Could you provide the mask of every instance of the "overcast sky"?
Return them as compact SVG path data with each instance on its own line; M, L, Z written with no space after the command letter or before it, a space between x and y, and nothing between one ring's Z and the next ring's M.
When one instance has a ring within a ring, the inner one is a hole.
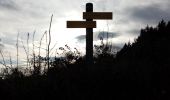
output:
M50 21L50 17L53 13L53 20L51 32L52 36L52 41L51 48L57 42L57 47L64 46L66 43L72 47L82 48L82 44L77 42L76 37L83 35L85 35L85 29L66 29L66 20L82 20L82 14L85 10L85 4L88 2L92 2L94 7L94 11L102 11L113 12L113 20L107 21L106 20L102 21L97 21L97 28L93 31L108 31L114 33L116 37L112 39L114 45L119 45L129 41L133 41L133 39L139 35L140 29L145 27L147 24L153 26L157 24L161 19L170 20L170 4L169 0L0 0L0 49L2 48L6 58L10 52L13 57L17 56L16 55L16 43L17 33L19 33L19 39L23 41L25 46L28 31L30 34L30 39L29 44L31 49L32 44L31 44L33 32L36 30L35 37L35 42L37 46L39 46L39 42L44 32L48 29ZM20 42L20 53L22 53L21 59L25 60L24 52L24 48L23 50L22 45ZM109 25L109 27L106 26ZM1 55L0 58L1 61Z

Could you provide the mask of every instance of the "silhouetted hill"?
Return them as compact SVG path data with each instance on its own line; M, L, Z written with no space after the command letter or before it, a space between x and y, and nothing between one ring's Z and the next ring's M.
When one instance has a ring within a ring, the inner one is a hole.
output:
M0 99L3 98L10 100L12 99L37 100L48 100L52 99L65 100L71 100L75 99L82 100L124 100L122 99L129 100L169 100L170 98L170 51L170 22L167 23L162 20L155 28L147 26L146 28L141 30L140 36L136 39L134 43L127 43L116 55L111 52L112 46L105 44L101 44L101 46L95 46L96 52L95 51L96 57L94 57L94 64L90 66L86 66L84 57L81 57L71 51L67 54L66 59L62 59L54 58L54 61L50 61L50 68L41 75L39 74L33 74L29 76L26 76L21 72L16 69L13 70L12 74L7 75L5 79L0 79ZM71 63L74 59L75 63Z
M141 94L145 93L144 94L148 92L148 96L150 97L154 97L155 95L155 100L169 99L169 95L170 85L169 86L170 80L170 52L170 44L169 46L170 40L170 22L167 23L162 20L155 28L147 26L146 28L141 30L141 32L140 36L136 39L134 43L130 44L132 43L125 44L121 51L117 53L116 60L117 60L116 64L123 76L129 79L129 80L137 82L137 84L133 83L134 85L139 84L137 85L142 84L137 88L140 89L146 89Z

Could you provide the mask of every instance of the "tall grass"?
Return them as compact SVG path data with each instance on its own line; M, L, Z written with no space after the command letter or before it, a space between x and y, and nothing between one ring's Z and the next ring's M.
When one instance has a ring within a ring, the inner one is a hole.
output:
M18 55L19 57L18 50L19 45L18 42L19 44L18 38L19 40L19 33L18 31L17 38L16 48L17 50L17 69L18 67Z
M3 66L7 67L4 56L2 50L0 50L0 54L2 58L2 61L4 62L0 62Z
M51 17L49 29L49 39L47 53L48 51L47 58L47 65L49 70L50 65L50 61L49 63L50 59L49 58L50 54L50 50L51 38L51 27L53 16L53 14Z
M39 69L41 65L41 49L42 41L44 37L47 33L47 31L45 31L40 40L39 46L39 50L38 59L38 61L39 59L38 64ZM45 48L45 50L46 50L46 49Z
M7 66L6 61L5 59L2 51L0 51L0 57L1 55L3 59L0 63L1 64L6 68L10 66L11 71L14 71L15 69L15 72L20 70L20 68L18 68L23 66L19 66L19 62L20 56L19 58L20 50L19 44L21 43L21 47L24 51L26 56L26 65L23 65L27 67L23 70L24 72L29 71L29 74L40 74L41 72L41 70L42 66L45 73L45 70L49 70L50 67L55 67L50 63L53 63L54 59L50 59L54 54L55 58L55 59L59 59L55 56L60 55L57 51L57 49L55 49L57 42L52 46L51 45L51 30L53 18L53 15L51 15L49 27L48 31L45 31L42 35L42 36L39 41L39 46L36 46L35 41L35 35L36 31L33 32L32 37L32 49L30 49L30 35L32 34L28 33L26 35L26 42L21 38L20 40L20 35L19 31L17 34L16 45L16 64L17 65L13 66L11 55L9 53L9 64L11 65ZM65 60L61 61L60 63L64 61L67 61L64 63L69 63L75 60L79 57L80 57L80 53L75 47L73 51L68 45L65 45L65 49L63 46L63 52L64 53L60 54L66 57ZM45 44L46 48L44 49L46 52L46 53L45 57L41 56L42 44L42 43L44 39L46 43ZM38 49L38 53L36 56L35 47L39 48ZM30 55L30 50L32 50L32 55ZM56 50L54 51L53 51L54 49ZM59 50L61 49L60 47ZM49 61L51 60L52 62ZM43 63L44 65L41 64Z
M34 46L35 48L34 39L36 31L33 32L33 37L32 41L33 49L32 54L33 52L33 65L34 71L36 69L35 66L36 68L35 61L35 51Z
M28 67L28 61L29 57L28 59L28 53L25 47L23 40L21 40L22 46L24 50L27 57L27 69Z
M27 68L29 65L29 33L27 33Z
M12 58L10 52L9 54L9 58L11 69L13 67Z

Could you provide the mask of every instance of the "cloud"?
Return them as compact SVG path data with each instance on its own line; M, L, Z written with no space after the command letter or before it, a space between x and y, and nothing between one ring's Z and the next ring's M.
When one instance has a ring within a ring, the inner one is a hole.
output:
M13 1L11 0L0 0L0 8L3 9L13 10L17 10L18 8L17 4Z
M4 46L4 45L0 43L0 51Z
M1 42L0 43L4 45L5 46L6 45L15 46L16 42L17 35L16 34L8 33L1 33L2 37L1 38ZM14 38L11 38L12 37Z
M93 36L93 40L96 41L101 39L102 37L104 40L107 39L107 34L108 36L108 38L117 38L115 37L120 36L116 33L112 32L108 32L104 31L105 32L94 32ZM86 36L87 35L79 35L81 36L77 36L76 39L77 41L83 43L81 42L85 42Z
M124 44L124 42L128 42L130 37L130 39L139 34L140 29L146 26L147 24L150 25L154 23L156 25L158 21L162 19L162 18L166 19L170 19L170 6L169 8L170 3L169 0L146 0L148 1L140 0L135 1L133 0L72 0L74 1L68 0L29 0L0 0L0 38L3 40L0 43L5 45L5 49L11 46L15 47L16 41L17 32L20 31L20 38L22 38L25 44L24 38L26 41L26 36L27 32L31 32L35 30L37 31L35 35L35 41L41 40L40 39L45 30L48 30L50 18L51 14L54 14L53 22L52 26L52 30L51 32L53 36L51 37L56 41L60 41L64 43L68 41L73 42L72 38L76 37L77 42L85 42L85 35L78 35L86 33L84 30L80 30L76 31L78 29L67 29L65 24L67 20L82 20L82 12L85 11L85 4L90 1L94 3L94 11L113 11L113 20L107 21L109 25L109 30L116 33L109 32L108 34L110 38L114 38L112 43L120 44ZM94 41L99 40L102 36L105 40L107 37L106 32L102 33L103 32L94 33ZM103 30L107 31L107 27L103 26L106 20L103 22L97 21L98 25L99 25L96 29L96 31ZM120 33L120 36L117 34ZM13 49L9 49L9 51L11 50Z
M129 30L126 32L130 35L135 35L135 36L140 34L140 31L142 30L138 29L132 29L130 30Z
M114 38L118 36L118 34L113 32L107 32L106 31L97 33L98 35L97 34L97 39L103 38L104 39L110 38Z
M158 5L147 5L149 6L135 7L128 9L131 13L129 17L131 17L129 18L135 21L138 21L146 23L150 24L148 23L153 23L161 20L162 19L166 20L170 20L170 8L164 8L164 9L162 8Z
M1 51L4 46L4 44L2 44L1 39L0 37L0 49Z
M77 36L76 39L77 41L81 43L84 42L85 42L86 36L87 35L79 35L81 36Z

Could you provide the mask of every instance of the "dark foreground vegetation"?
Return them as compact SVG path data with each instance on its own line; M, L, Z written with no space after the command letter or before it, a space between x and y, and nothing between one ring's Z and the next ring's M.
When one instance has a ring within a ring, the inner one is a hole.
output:
M170 100L170 36L170 22L166 23L162 20L155 28L147 26L146 28L141 30L140 36L132 43L127 43L116 55L109 52L110 46L102 44L101 46L96 47L96 55L94 65L90 66L85 65L84 57L77 57L70 55L67 56L68 60L67 61L56 58L54 61L50 62L50 69L43 74L39 74L36 72L29 76L26 76L21 72L16 69L9 75L7 75L5 79L0 79L0 99L4 98L4 100L16 100L20 99L27 100L53 100L51 99L60 100L75 100L73 99L82 100ZM77 61L74 63L68 62L73 59Z

